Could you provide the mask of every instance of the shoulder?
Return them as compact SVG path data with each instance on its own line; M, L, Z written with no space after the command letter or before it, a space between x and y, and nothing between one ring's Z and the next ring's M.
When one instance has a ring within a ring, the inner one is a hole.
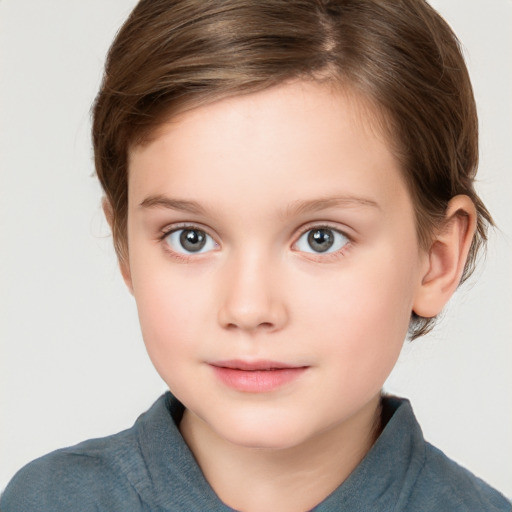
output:
M395 483L397 499L393 510L431 512L512 512L512 504L499 492L449 458L441 451L425 441L423 434L408 400L386 395L383 399L383 417L386 425L374 448L378 449L378 456L375 460L380 464L375 466L380 468L382 460L389 464L392 482L385 479L387 489L392 489Z
M0 500L1 512L56 512L77 510L77 505L80 510L86 512L100 509L112 511L141 510L140 506L131 506L130 503L139 504L140 500L130 480L130 462L133 457L134 435L132 429L104 438L90 440L69 448L58 450L35 460L20 470L9 483Z
M409 502L410 509L415 509L415 504L422 504L421 510L425 511L440 512L444 511L455 512L512 512L512 504L503 495L467 470L449 458L441 451L428 443L425 443L425 461L414 486Z

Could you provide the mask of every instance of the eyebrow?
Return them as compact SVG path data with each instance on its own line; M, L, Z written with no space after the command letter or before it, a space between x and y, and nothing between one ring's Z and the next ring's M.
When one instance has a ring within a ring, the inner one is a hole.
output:
M177 199L170 198L162 195L155 195L145 198L139 205L144 208L165 208L197 214L205 214L205 209L200 204L194 201Z
M328 197L310 200L298 200L291 203L287 209L286 214L291 216L303 214L312 213L334 207L356 207L360 206L380 209L380 205L375 200L368 198L350 195L344 195L342 196L338 196Z
M360 206L380 209L379 203L371 199L357 196L347 195L307 200L301 200L293 201L286 209L285 216L291 216L312 213L334 207L356 207ZM197 214L206 214L206 210L198 202L189 200L176 199L161 195L153 195L144 199L139 205L144 208L165 208Z

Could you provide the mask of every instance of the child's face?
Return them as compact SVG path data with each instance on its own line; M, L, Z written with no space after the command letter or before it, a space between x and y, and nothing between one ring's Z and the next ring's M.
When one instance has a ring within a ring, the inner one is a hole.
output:
M255 94L232 98L190 111L162 127L153 141L130 151L128 237L130 266L123 270L137 302L143 334L151 360L172 391L187 407L189 417L238 445L281 448L297 445L332 427L341 429L375 401L400 352L428 258L418 246L412 203L398 165L385 140L369 121L373 112L354 97L314 83L296 82Z

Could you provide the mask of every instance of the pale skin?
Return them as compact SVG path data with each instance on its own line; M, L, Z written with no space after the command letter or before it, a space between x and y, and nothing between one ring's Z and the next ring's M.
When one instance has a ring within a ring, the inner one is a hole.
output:
M314 82L295 81L255 94L225 99L184 113L161 126L149 143L129 150L128 260L121 262L121 271L136 300L145 344L154 365L175 396L187 407L179 429L211 486L223 502L235 509L250 512L274 510L298 512L311 509L333 491L355 468L376 440L381 388L397 360L413 311L428 318L439 314L459 283L475 228L476 210L468 196L455 196L448 205L445 222L427 249L419 246L410 194L385 136L371 123L372 111L361 97ZM273 388L258 391L234 388L218 377L214 367L227 359L245 362L277 361L298 369L296 377ZM183 234L204 238L204 245L183 245ZM323 246L312 243L311 234L319 235Z

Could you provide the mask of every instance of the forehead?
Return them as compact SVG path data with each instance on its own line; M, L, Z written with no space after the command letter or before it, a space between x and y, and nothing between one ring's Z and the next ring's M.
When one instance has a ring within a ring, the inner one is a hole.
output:
M279 188L285 182L288 198L302 199L304 195L329 196L329 191L335 183L341 194L364 195L392 192L401 181L399 165L381 128L382 113L361 96L352 91L314 82L295 81L257 93L228 98L183 113L161 124L147 143L132 148L129 153L129 190L131 199L139 202L164 190L169 193L192 197L200 193L210 201L230 197L228 193L254 198L254 192L258 190L271 200L279 201Z
M361 128L370 130L372 134L385 139L394 147L396 138L391 127L391 115L369 95L365 94L348 82L326 75L308 79L293 79L256 91L242 91L238 94L214 93L209 97L200 96L187 98L178 102L171 107L166 106L164 111L157 115L158 121L143 132L132 137L128 149L128 156L149 145L164 135L188 124L210 122L215 118L215 122L219 122L221 117L228 121L230 113L239 115L245 112L261 110L262 106L274 106L286 102L299 111L309 106L314 109L321 103L325 104L326 100L339 105L341 99L345 114L351 115L351 122L359 123ZM330 118L340 112L339 108L334 108L331 112ZM325 116L325 109L318 109L318 116ZM282 115L280 110L275 110L276 114ZM322 97L320 102L315 102L315 99Z

